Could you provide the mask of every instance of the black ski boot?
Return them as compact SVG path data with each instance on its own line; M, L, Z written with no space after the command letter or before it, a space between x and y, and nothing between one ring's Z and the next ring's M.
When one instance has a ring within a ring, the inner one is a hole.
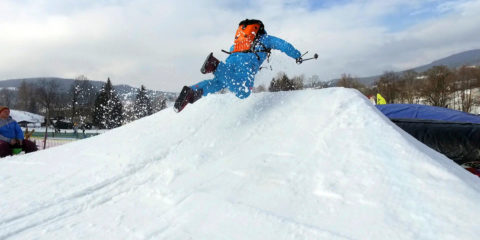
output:
M213 53L210 53L207 57L203 65L202 64L201 73L204 74L211 73L215 72L215 71L218 66L220 62L220 61L213 56Z
M193 103L202 97L203 93L203 89L194 90L187 86L184 86L180 94L176 100L174 105L174 109L177 113L183 110L185 106L189 103Z

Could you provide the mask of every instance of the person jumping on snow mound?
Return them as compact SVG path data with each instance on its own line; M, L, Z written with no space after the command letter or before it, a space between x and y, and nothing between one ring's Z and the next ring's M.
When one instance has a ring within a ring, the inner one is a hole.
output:
M193 103L202 97L221 90L227 88L239 98L244 99L250 95L253 87L255 74L259 71L261 65L270 53L271 49L280 50L300 64L303 61L300 52L289 43L277 37L267 34L261 21L253 19L247 19L240 22L235 37L234 44L230 49L229 55L224 63L216 59L211 53L207 58L202 68L202 73L206 73L213 72L214 78L209 80L205 80L191 86L184 86L174 105L175 112L180 112L189 103Z

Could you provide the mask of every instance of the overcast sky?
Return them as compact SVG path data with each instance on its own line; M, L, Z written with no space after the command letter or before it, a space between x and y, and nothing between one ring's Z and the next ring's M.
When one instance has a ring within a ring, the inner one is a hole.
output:
M317 74L322 81L337 78L344 72L360 78L383 73L388 70L403 70L425 64L462 51L480 48L480 0L439 1L435 0L260 0L176 0L172 1L152 0L0 0L0 80L33 77L51 77L74 78L82 74L93 80L105 81L109 76L114 84L128 84L137 88L143 83L148 89L178 91L183 87L214 76L200 74L200 68L207 54L211 52L222 61L228 56L220 51L229 48L233 42L233 36L240 21L246 18L255 18L263 21L269 34L286 39L302 52L319 53L319 59L299 65L292 59L277 51L272 56L271 66L273 70L262 70L257 76L256 85L267 84L280 70L291 76L304 74L306 78Z

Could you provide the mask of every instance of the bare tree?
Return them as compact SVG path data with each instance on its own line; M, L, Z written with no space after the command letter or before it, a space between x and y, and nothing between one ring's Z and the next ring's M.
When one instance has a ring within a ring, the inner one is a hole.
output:
M38 113L38 106L36 93L36 89L35 85L31 84L29 84L24 80L23 79L18 89L17 95L17 99L15 108L19 110L21 110L33 113Z
M85 94L88 94L89 89L91 84L89 84L88 79L87 77L83 75L78 75L80 76L76 77L70 89L71 103L71 119L72 123L77 123L81 122L80 109L82 105L85 105Z
M401 76L397 86L398 88L400 100L401 102L405 102L411 104L415 103L416 96L418 95L418 82L419 82L417 78L418 74L414 71L413 70L409 70L409 71L404 72Z
M349 74L344 74L346 73L342 74L340 80L337 82L336 86L338 87L353 88L354 86L354 78Z
M321 78L317 75L312 75L308 80L308 84L304 87L309 88L314 88L318 89L321 88L325 88L326 86L326 84L319 79Z
M16 109L24 111L28 111L31 95L32 97L32 92L31 87L27 84L25 80L22 80L22 81L18 89L17 98Z
M78 97L80 93L80 87L81 79L79 78L83 78L83 74L82 76L77 77L72 85L70 90L71 100L71 122L74 123L78 114L77 109L78 101Z
M358 81L358 80L354 78L349 74L342 74L341 78L340 79L337 83L336 86L338 87L353 88L359 90L362 94L366 95L366 96L370 94L371 91L363 84Z
M253 91L254 92L256 93L261 92L266 92L267 90L267 88L263 85L259 85L259 86L254 88Z
M453 91L453 82L454 76L450 70L445 66L434 66L426 72L426 79L423 81L423 85L420 91L422 98L423 96L430 105L436 106L447 107L447 104L450 99L450 95Z
M463 66L456 73L455 92L459 95L458 98L460 102L461 110L465 112L470 112L472 108L474 101L472 90L475 86L479 80L477 72L479 72L476 69Z
M303 74L299 76L294 76L292 79L293 85L294 83L295 90L299 90L304 88L304 83L305 77Z
M391 71L389 71L384 73L376 83L377 89L380 94L386 99L387 103L394 103L396 100L399 94L398 93L398 83L399 79L398 75Z
M80 125L84 125L86 122L91 121L92 110L94 106L95 99L97 92L97 90L86 76L81 75L76 78L71 87L69 92L71 104L71 117L72 123L77 123Z
M59 97L59 87L58 83L53 80L48 81L48 82L44 79L42 79L36 89L37 100L44 109L45 111L45 130L44 147L45 149L48 131L48 127L51 125L50 121L51 115L58 101Z
M44 79L42 79L36 89L37 100L44 110L45 111L46 121L47 126L51 125L50 124L50 119L52 114L51 114L58 102L59 96L59 86L57 82L53 80L47 81Z
M14 105L15 95L16 95L15 91L7 88L2 88L0 91L0 105L4 105L10 107L11 107Z

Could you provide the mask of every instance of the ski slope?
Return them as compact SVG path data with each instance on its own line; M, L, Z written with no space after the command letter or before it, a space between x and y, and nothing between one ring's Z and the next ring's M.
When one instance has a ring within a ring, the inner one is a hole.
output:
M277 239L478 239L480 235L480 180L442 155L430 149L401 130L378 111L368 100L355 90L339 88L255 94L242 101L231 94L207 96L178 114L168 109L95 137L30 154L0 159L0 239Z

